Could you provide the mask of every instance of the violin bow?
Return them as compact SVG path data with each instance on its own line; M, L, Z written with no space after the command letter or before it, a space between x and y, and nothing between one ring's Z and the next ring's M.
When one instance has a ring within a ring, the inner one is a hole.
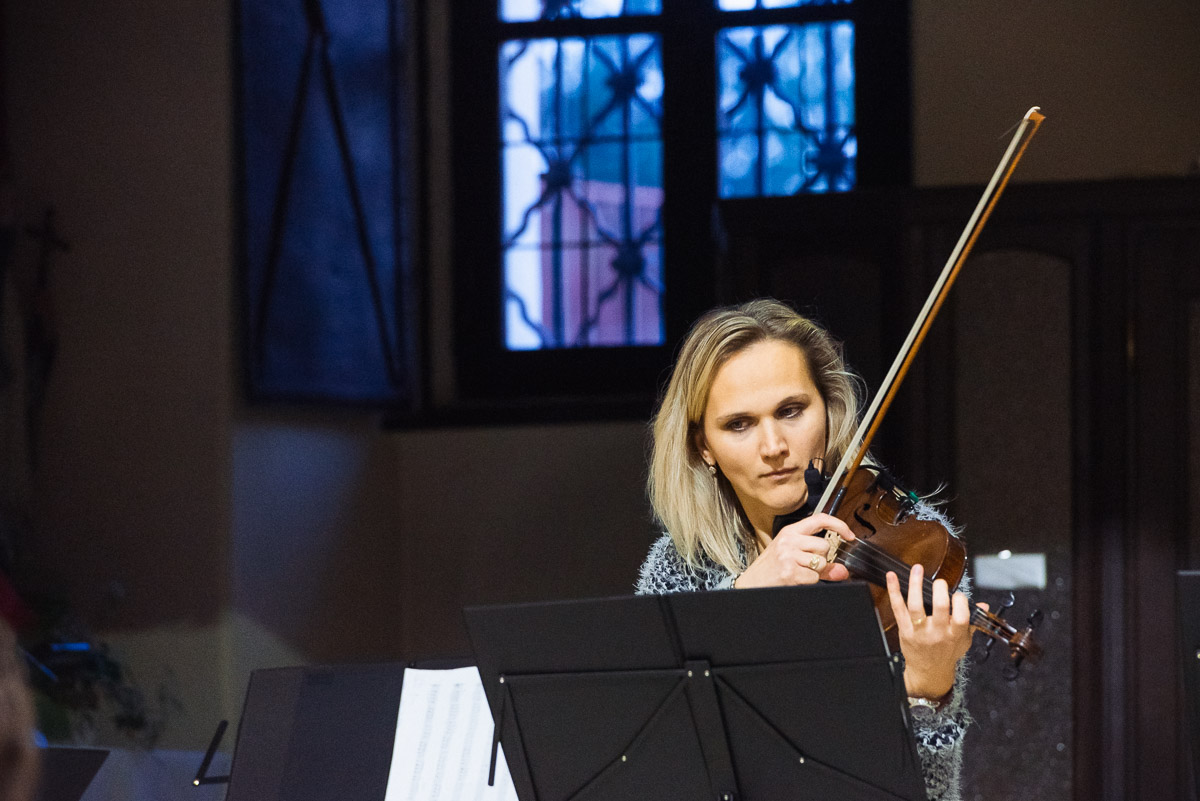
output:
M815 508L834 515L847 489L842 484L843 477L854 472L860 465L914 358L943 303L1030 141L1045 118L1036 105L1026 112L957 243L933 287L864 417Z

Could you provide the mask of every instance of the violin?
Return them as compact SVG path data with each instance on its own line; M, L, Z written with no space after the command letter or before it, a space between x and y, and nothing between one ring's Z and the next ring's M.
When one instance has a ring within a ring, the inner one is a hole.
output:
M862 465L868 448L916 353L1029 142L1045 117L1036 106L1026 113L890 369L834 473L826 479L814 466L806 473L811 498L820 491L820 500L798 512L775 519L775 531L816 509L843 519L858 539L844 542L835 532L826 532L828 563L841 562L852 576L870 581L875 608L893 651L898 648L898 633L885 582L888 571L897 573L903 594L907 594L909 572L915 563L924 566L923 592L927 613L931 608L934 579L944 579L953 593L964 575L967 555L964 543L939 522L916 514L919 496L898 486L883 469ZM1012 660L1004 675L1014 679L1023 660L1037 661L1042 652L1031 634L1041 619L1039 611L1031 614L1024 629L1017 630L1001 617L1011 603L1011 598L998 615L972 603L970 625L989 636L988 651L994 642L1004 642Z
M899 647L896 623L886 588L885 578L888 571L895 571L900 581L902 594L907 595L910 568L919 563L924 569L923 594L927 612L932 606L933 581L939 578L946 581L952 594L964 576L967 554L965 544L938 520L917 515L918 495L899 486L885 470L860 466L848 479L844 499L836 514L858 538L854 541L840 543L831 561L842 563L852 575L869 581L874 602L881 624L893 650ZM990 637L988 652L992 643L1001 642L1008 646L1011 662L1004 672L1009 679L1015 678L1023 661L1037 662L1043 652L1031 635L1042 617L1036 610L1022 629L1015 628L1001 617L1005 606L999 615L972 603L970 625Z

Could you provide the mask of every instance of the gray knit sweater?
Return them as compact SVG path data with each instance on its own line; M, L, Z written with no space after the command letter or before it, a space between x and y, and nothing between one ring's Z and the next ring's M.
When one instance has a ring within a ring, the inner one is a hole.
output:
M941 707L930 720L914 721L917 749L922 763L926 788L931 801L961 801L962 741L970 718L964 703L965 659L958 664L958 677L949 702ZM704 557L700 569L690 568L678 554L669 534L664 534L653 544L641 569L635 592L639 594L662 594L676 592L723 589L731 587L733 576L729 571ZM928 512L930 508L926 507L920 511Z

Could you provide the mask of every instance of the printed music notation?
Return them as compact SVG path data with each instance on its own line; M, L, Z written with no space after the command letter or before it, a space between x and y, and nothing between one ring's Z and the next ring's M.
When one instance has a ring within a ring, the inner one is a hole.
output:
M474 666L450 670L424 670L409 668L405 670L393 755L384 801L517 801L517 796L502 752L498 755L494 787L487 784L493 731L492 719L478 671Z

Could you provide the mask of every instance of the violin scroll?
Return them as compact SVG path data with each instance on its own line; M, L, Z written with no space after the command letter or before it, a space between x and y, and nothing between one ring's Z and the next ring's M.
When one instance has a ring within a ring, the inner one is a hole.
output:
M1027 619L1025 628L1018 630L1004 620L1004 613L1014 605L1015 597L1011 592L995 613L987 611L978 606L973 607L971 618L971 626L986 633L989 638L983 648L979 661L986 661L994 644L999 641L1007 644L1009 648L1010 663L1003 668L1002 675L1009 681L1015 680L1019 675L1021 665L1027 659L1032 663L1039 661L1043 651L1033 638L1033 633L1042 620L1043 616L1040 610L1034 610Z
M1032 663L1039 660L1042 652L1040 647L1032 640L1032 632L1042 620L1042 614L1040 610L1034 610L1028 618L1026 627L1019 632L1018 640L1010 644L1012 663L1002 671L1002 676L1011 681L1017 678L1023 660L1028 657Z

